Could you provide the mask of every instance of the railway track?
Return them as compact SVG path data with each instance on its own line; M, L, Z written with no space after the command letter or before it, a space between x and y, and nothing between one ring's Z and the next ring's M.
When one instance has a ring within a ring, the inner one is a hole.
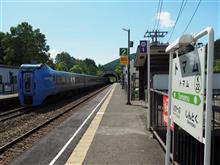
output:
M15 138L9 142L1 146L0 147L0 154L1 154L7 150L10 149L18 143L22 143L22 139L23 140L27 138L36 132L40 130L51 123L57 119L58 119L64 115L65 114L73 110L85 102L94 97L104 90L110 86L106 86L81 98L77 100L70 106L66 108L61 112L50 118L42 123L41 123L32 129L21 135Z
M0 114L0 122L3 122L16 117L23 115L25 112L26 114L25 109L27 108L23 107L19 107L21 108L18 108L8 111L1 113Z

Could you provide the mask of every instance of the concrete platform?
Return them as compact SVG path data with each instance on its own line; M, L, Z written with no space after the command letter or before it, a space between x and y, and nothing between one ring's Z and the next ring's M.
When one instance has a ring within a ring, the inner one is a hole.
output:
M18 97L18 93L14 93L16 94L12 94L0 95L0 100L9 99L13 98L17 98Z
M85 164L130 164L136 164L159 165L164 164L165 160L164 161L165 154L157 141L152 136L151 132L147 131L146 126L147 122L146 109L146 105L142 102L136 101L131 103L133 105L126 105L126 94L121 88L119 84L117 84L114 91L109 100L107 98L107 105L104 103L97 114L84 135L72 153L69 159L67 160L66 165Z
M146 106L144 102L135 101L130 105L126 105L126 93L121 88L120 84L115 84L110 88L109 88L90 101L86 106L82 107L56 129L38 142L36 142L34 146L26 152L14 160L10 165L48 165L60 165L67 164L65 165L92 164L96 165L115 164L113 165L122 164L136 164L159 165L164 164L165 160L164 161L165 154L158 142L154 139L152 134L146 128L147 121L146 110ZM94 110L95 112L91 119L87 120L88 117ZM102 104L100 104L100 100L104 100Z
M11 109L16 108L20 106L18 95L18 93L16 93L14 94L0 95L0 111L10 110Z

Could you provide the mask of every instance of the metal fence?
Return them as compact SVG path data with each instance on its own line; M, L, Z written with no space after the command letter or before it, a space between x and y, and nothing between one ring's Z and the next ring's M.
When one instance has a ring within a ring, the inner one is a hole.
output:
M171 133L171 141L172 139L171 148L171 158L175 164L188 165L197 165L203 164L204 154L204 144L199 142L193 137L174 123L173 130ZM151 113L151 129L154 135L158 140L165 151L166 139L166 126L164 122L163 109L164 108L163 103L163 97L167 95L167 91L160 91L151 89L151 105L150 109ZM219 160L220 150L220 95L215 94L213 97L213 109L212 113L213 115L212 134L211 157L211 164L214 165L220 164L220 158Z
M1 85L0 83L0 93L1 95L8 94L12 94L17 93L17 84L2 83Z

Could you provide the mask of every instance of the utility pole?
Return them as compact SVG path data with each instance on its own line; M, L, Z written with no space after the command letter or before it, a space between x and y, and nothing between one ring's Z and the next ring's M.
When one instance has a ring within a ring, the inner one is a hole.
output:
M162 38L166 36L165 35L169 32L165 31L161 31L157 30L149 31L147 30L144 36L144 37L151 38L152 42L152 45L159 45L158 38Z
M148 117L148 122L147 126L149 130L150 129L151 123L151 113L150 109L151 105L150 106L151 102L151 91L150 93L151 88L150 84L151 78L151 69L150 71L151 65L150 67L151 62L150 51L152 49L154 49L154 47L159 47L160 43L158 40L160 38L166 37L164 36L169 32L165 31L161 31L157 30L149 31L147 30L144 36L144 37L149 38L151 38L151 44L150 42L146 45L148 46L147 50L148 48L147 57L147 79L148 95L148 99L147 97L148 103L148 110L149 108ZM152 45L155 46L151 48Z
M128 90L127 101L127 105L131 105L130 98L130 43L131 45L130 38L130 29L127 29L123 28L122 30L126 31L127 33L128 31Z

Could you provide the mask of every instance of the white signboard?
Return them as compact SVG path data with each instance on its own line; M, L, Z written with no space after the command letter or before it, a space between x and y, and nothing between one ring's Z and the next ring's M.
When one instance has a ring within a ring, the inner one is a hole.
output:
M205 59L205 47L202 47L191 52L180 56L173 59L172 76L172 85L171 110L174 122L194 137L202 143L203 137L203 122L204 100L204 85L205 87L204 81L205 75L204 77Z

